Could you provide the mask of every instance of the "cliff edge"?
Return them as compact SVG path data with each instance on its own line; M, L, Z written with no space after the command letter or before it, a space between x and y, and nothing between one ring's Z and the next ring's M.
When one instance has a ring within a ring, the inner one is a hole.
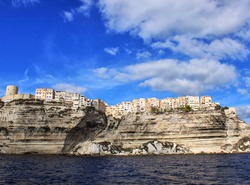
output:
M128 114L120 119L116 119L112 117L91 109L73 109L69 106L59 103L52 103L40 101L22 100L17 100L5 104L0 110L0 153L15 154L31 153L46 154L62 154L85 155L129 155L152 154L196 153L215 153L250 152L250 125L239 119L235 113L225 112L222 109L218 110L206 110L192 111L176 110L163 113L146 113Z

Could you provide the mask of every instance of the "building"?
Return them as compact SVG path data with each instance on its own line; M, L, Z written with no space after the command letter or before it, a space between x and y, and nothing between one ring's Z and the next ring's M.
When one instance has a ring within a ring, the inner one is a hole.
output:
M212 104L212 97L210 96L204 96L200 97L200 104L206 106L208 106Z
M80 101L81 95L78 93L74 93L63 91L55 91L55 101L70 103L75 102L73 101L78 101L80 105Z
M142 98L138 99L134 99L132 102L133 112L145 112L146 110L146 99L145 98Z
M162 99L160 102L160 107L161 111L165 111L173 109L172 108L172 98L164 98L166 99Z
M200 107L200 100L199 96L186 96L187 104L188 105L194 109L196 109Z
M35 92L35 99L38 99L47 101L51 101L55 99L55 93L54 89L50 88L37 88Z
M95 99L93 102L93 107L95 107L95 109L101 112L105 113L106 109L106 105L105 102L99 99Z
M83 107L87 107L87 98L85 96L81 96L80 99L80 106Z
M159 109L160 107L160 100L156 98L149 98L148 100L147 98L146 105L146 111L151 111L152 107L153 108Z
M181 106L186 104L186 99L183 99L183 97L178 97L180 98L167 98L160 100L160 108L162 111L166 111L174 109L180 108Z
M6 95L4 96L10 96L18 94L18 87L17 86L9 85L6 87Z
M131 102L127 101L126 102L122 102L121 104L123 108L124 112L124 113L128 113L133 112L133 107Z
M34 99L34 95L28 94L19 94L18 91L18 87L13 85L8 85L6 88L6 93L4 97L2 97L2 101L5 102L9 102L14 100L25 99Z
M55 91L55 99L54 97L55 101L61 102L65 102L66 92L67 91Z

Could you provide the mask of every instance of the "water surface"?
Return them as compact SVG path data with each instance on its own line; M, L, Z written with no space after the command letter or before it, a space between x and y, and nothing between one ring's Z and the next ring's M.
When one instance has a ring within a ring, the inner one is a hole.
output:
M179 184L250 184L250 154L234 154L230 155L176 155L154 156L144 156L122 157L111 156L107 157L80 157L68 156L46 155L0 155L0 184L92 184Z

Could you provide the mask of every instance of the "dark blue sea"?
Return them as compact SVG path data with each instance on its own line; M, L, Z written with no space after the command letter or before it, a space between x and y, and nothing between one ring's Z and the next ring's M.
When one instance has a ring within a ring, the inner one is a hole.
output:
M147 184L153 185L162 184L250 184L250 154L231 154L229 155L176 155L154 156L112 157L114 156L104 157L81 157L53 155L0 155L0 184L16 184L20 185L33 184L87 184L91 185L98 184L138 184L142 185Z

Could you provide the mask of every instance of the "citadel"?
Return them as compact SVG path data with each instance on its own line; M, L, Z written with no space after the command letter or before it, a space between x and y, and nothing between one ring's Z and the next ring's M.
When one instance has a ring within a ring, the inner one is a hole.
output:
M144 99L146 98L133 99L132 102L126 101L120 103L116 105L110 106L102 100L98 99L90 99L78 93L72 92L62 91L58 91L51 88L37 88L35 91L35 95L29 94L18 94L18 87L13 85L8 85L6 88L6 95L0 99L3 103L0 106L11 101L16 100L28 99L35 100L42 100L49 103L61 103L70 106L75 109L84 108L92 108L106 114L108 116L112 116L116 118L121 118L121 117L130 113L159 112L163 112L170 111L178 109L189 110L213 110L221 104L212 102L212 96L183 96L175 98L165 98L160 100L156 98L152 98ZM232 112L236 113L235 108L229 108L228 112L232 113Z

